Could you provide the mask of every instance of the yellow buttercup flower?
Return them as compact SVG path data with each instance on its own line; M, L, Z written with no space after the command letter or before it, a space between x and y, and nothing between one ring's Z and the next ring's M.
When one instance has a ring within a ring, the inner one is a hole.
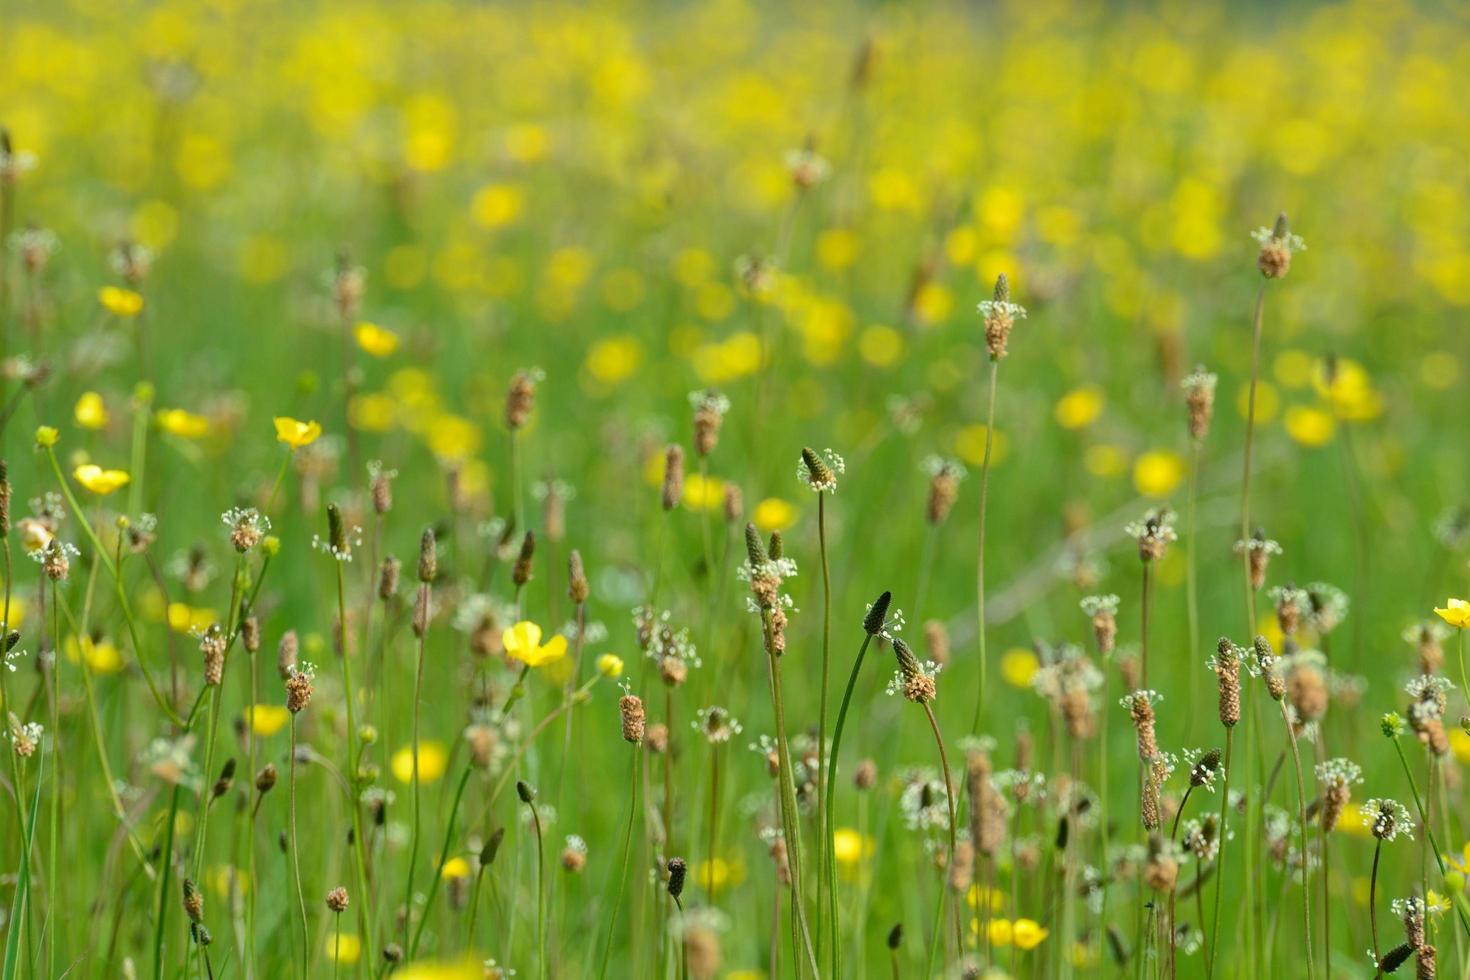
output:
M445 879L464 878L471 874L471 868L469 863L463 856L456 856L446 861L441 869L441 877Z
M624 667L624 661L618 655L607 653L597 657L596 666L598 671L603 677L614 678L618 677L622 674Z
M365 353L378 358L386 358L397 350L399 343L399 336L392 331L370 322L361 322L356 325L354 333L358 345Z
M100 303L108 312L117 317L130 318L138 315L143 310L144 302L142 295L132 290L108 285L99 290L98 297Z
M361 943L358 935L343 932L339 935L335 930L329 930L325 938L325 952L328 959L339 964L351 965L357 963L361 954Z
M130 483L130 476L125 470L105 469L95 464L83 464L75 468L73 475L77 482L89 491L99 495L107 495Z
M160 430L180 438L191 439L201 438L208 434L209 428L208 418L181 409L159 409L154 418Z
M433 783L442 777L447 767L448 757L447 751L442 743L430 740L424 740L419 743L418 763L420 784ZM401 749L393 755L390 763L393 774L402 783L409 784L413 782L414 756L413 747L409 745Z
M1185 473L1185 462L1175 453L1165 450L1153 450L1140 455L1134 465L1133 475L1135 488L1143 495L1157 498L1166 497L1177 488Z
M1046 939L1050 931L1034 920L1022 918L1015 920L1012 924L1012 941L1017 948L1023 950L1029 950L1033 949Z
M467 959L462 963L422 962L411 964L394 972L395 980L503 980L510 975L496 967L494 960L485 961L483 966Z
M1018 647L1006 652L1001 658L1001 671L1003 679L1013 686L1025 689L1030 687L1032 681L1040 666L1038 657L1034 652L1028 649Z
M1088 426L1099 417L1104 407L1105 399L1102 390L1094 385L1087 385L1073 390L1062 396L1055 406L1054 414L1058 424L1067 429L1079 429Z
M566 638L559 634L553 635L545 645L541 644L542 632L541 627L529 621L522 621L503 631L502 642L508 656L533 668L559 660L565 655L567 647Z
M59 433L57 429L51 426L42 425L37 428L35 436L36 445L40 448L47 448L54 447L59 440Z
M866 837L853 828L836 828L833 835L832 853L835 860L843 870L851 870L866 857L872 854L874 843L872 837Z
M277 439L293 449L298 449L310 444L320 437L322 429L319 423L315 421L304 422L288 417L274 417L274 422Z
M107 424L110 417L104 401L100 394L94 391L83 392L77 401L74 410L74 417L77 424L85 429L98 430L104 428Z
M64 645L64 650L69 661L75 663L85 662L86 666L95 674L115 674L122 670L123 662L120 652L115 644L105 639L95 641L89 637L83 637L79 645L76 637L68 637ZM11 625L15 625L13 615Z
M752 519L758 529L764 532L783 531L791 527L795 522L797 514L795 506L784 500L777 498L768 498L759 502L752 515Z
M1446 622L1452 626L1463 629L1470 626L1470 601L1457 598L1448 598L1446 608L1435 607L1434 611Z
M245 708L244 717L246 722L257 736L268 737L277 733L285 726L289 718L289 712L284 706L272 704L256 704Z

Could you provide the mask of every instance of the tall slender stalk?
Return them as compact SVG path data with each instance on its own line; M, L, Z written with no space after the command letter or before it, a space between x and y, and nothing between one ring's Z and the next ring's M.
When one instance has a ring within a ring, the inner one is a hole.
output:
M427 614L431 585L427 582L421 582L419 588L419 601L425 612L424 620L415 627L417 635L414 693L412 711L412 776L411 799L412 821L408 866L405 881L405 908L411 911L415 875L419 849L422 820L421 810L420 761L420 732L421 708L427 626ZM408 943L411 914L405 916L403 938L404 944Z
M864 658L873 637L873 631L865 633L846 685L836 719L826 778L826 795L829 802L822 831L830 846L835 834L834 800L838 755L847 714L851 699ZM829 860L825 868L827 879L828 916L832 925L831 974L833 978L841 977L840 962L840 933L836 897L835 862ZM875 605L875 609L881 604L877 623L881 629L882 614L888 607L888 592Z
M607 934L598 972L598 980L605 980L616 928L617 914L621 906L625 886L642 780L638 778L639 758L641 751L641 743L633 748L631 781L633 785L630 801L619 869L616 879L616 889L607 903L608 913Z
M998 367L999 360L992 358L989 371L985 441L980 479L977 556L977 639L979 659L976 701L970 734L978 734L985 701L987 669L985 586L985 566L986 520L989 480L993 446L993 435Z
M825 828L829 825L827 816L830 806L825 777L830 761L826 753L831 620L831 586L828 556L825 508L827 493L818 492L818 534L823 596L822 647L819 701L818 736L816 742L817 764L817 828ZM818 847L818 877L816 945L819 955L822 947L825 916L820 913L823 894L831 884L831 877L827 872L833 863L831 834L824 831L819 834ZM833 951L837 948L837 925L834 912L830 926Z
M1298 744L1286 707L1286 702L1278 702L1280 707L1291 751L1295 772L1298 801L1298 817L1300 825L1300 846L1302 857L1301 875L1305 955L1308 979L1313 976L1314 968L1310 907L1311 901L1308 882L1309 872L1305 787Z
M296 799L297 795L296 757L297 737L296 713L292 712L289 719L288 794L288 841L293 880L297 896L301 931L301 966L303 980L309 975L309 927L300 868Z
M362 750L357 744L359 735L356 723L354 706L357 694L352 678L350 649L348 644L344 562L335 560L338 611L338 642L342 657L347 721L347 763L344 772L349 787L348 800L352 820L356 883L357 890L362 899L358 904L359 929L369 949L375 948L373 931L375 916L370 912L374 907L369 889L370 881L367 873L366 846L359 796L357 789Z
M1230 779L1233 757L1233 740L1234 726L1226 728L1226 743L1222 767L1222 788L1219 818L1219 847L1215 862L1216 868L1214 905L1212 924L1206 937L1206 953L1205 957L1207 977L1213 978L1220 939L1220 916L1222 905L1225 847L1231 836L1228 831L1229 793Z

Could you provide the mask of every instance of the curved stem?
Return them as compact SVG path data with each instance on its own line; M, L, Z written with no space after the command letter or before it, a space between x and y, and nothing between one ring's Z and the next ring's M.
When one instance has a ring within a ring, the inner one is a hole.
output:
M848 709L864 658L872 639L872 634L865 633L846 685L836 719L826 775L826 795L828 802L824 832L829 850L835 833L835 812L832 802L835 798L835 788L840 746ZM840 934L836 896L835 862L830 860L830 852L826 867L828 898L828 915L832 924L831 977L836 978L843 976L840 970Z
M457 817L465 789L473 770L473 766L467 766L457 786L450 812L439 860L432 878L419 923L408 951L408 958L411 962L416 955L420 941L434 903L442 876L442 870L446 865L450 848L452 844Z

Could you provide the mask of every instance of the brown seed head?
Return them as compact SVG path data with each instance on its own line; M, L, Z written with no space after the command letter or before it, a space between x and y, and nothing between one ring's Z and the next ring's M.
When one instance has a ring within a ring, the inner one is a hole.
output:
M383 561L381 565L378 578L377 593L379 599L385 601L390 599L397 593L401 571L401 561L389 554Z
M578 550L574 549L568 555L568 595L572 602L579 605L586 603L590 595L590 586L585 571L582 558Z
M302 672L293 672L285 683L286 697L286 706L291 713L295 714L303 710L309 705L313 692L313 686L310 676Z
M664 511L670 511L677 507L681 501L684 484L684 451L681 445L671 443L666 450L664 477L661 492L661 504Z
M337 886L327 893L325 901L329 910L339 914L347 909L349 902L349 895L345 887Z
M513 433L525 425L533 408L536 389L536 381L532 374L524 369L516 373L511 382L506 401L505 416L507 426Z
M645 734L645 711L642 701L637 695L625 694L619 701L621 720L622 735L625 741L635 744L643 741Z
M512 582L518 587L524 587L532 578L533 561L535 550L535 533L529 530L523 536L521 546L512 571Z
M419 582L427 584L431 583L436 579L438 570L436 537L432 528L426 528L421 535L421 539L417 573Z

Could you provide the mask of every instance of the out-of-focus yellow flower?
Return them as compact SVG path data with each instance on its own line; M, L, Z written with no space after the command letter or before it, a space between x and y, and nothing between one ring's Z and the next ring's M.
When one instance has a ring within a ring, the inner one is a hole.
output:
M1185 464L1178 454L1165 450L1151 450L1140 455L1134 463L1133 478L1135 488L1143 495L1153 497L1166 497L1176 489L1184 476Z
M795 523L797 512L795 506L788 501L778 498L765 498L758 503L752 515L752 520L758 529L764 532L785 531Z
M122 318L129 318L137 316L143 310L144 300L141 294L132 290L114 286L107 286L99 290L98 297L100 304L112 315Z
M433 783L442 777L447 767L448 754L443 744L433 740L420 740L418 756L419 782L423 784ZM412 784L414 777L414 753L412 745L401 748L393 755L390 761L391 770L398 781L405 784Z
M836 270L848 268L856 259L861 249L861 238L850 228L831 228L820 233L817 239L815 249L817 261L826 268Z
M1367 371L1359 362L1345 358L1338 358L1330 362L1323 360L1316 364L1312 382L1317 392L1325 398L1336 417L1345 421L1361 422L1374 418L1382 412L1382 397L1373 387Z
M643 347L637 339L629 335L620 334L603 338L590 345L585 361L586 370L594 380L606 385L614 385L631 377L637 370L643 359Z
M843 870L851 870L873 853L874 843L872 837L866 837L853 828L835 828L833 837L832 850L834 859Z
M455 856L445 862L440 873L442 878L449 879L469 877L472 872L471 867L467 859L461 856Z
M1062 396L1055 406L1054 414L1058 424L1064 428L1073 430L1083 428L1091 424L1101 415L1106 400L1101 389L1093 384L1071 390Z
M104 469L97 464L81 464L74 470L73 475L76 481L87 490L100 496L110 494L129 483L131 478L126 471L113 469Z
M485 961L483 965L469 960L457 964L428 962L419 962L411 964L394 972L395 980L506 980L511 974L495 965L494 959Z
M1012 941L1017 948L1026 951L1036 948L1049 934L1049 930L1042 926L1034 920L1026 918L1016 919L1012 924Z
M561 634L554 634L544 646L541 642L543 633L540 626L531 621L521 621L502 632L502 641L506 654L532 668L536 668L560 659L565 655L567 647L566 637Z
M1035 653L1028 649L1018 647L1007 651L1002 657L1000 667L1003 679L1013 686L1020 688L1029 688L1034 677L1039 668L1039 661Z
M398 420L398 405L391 396L381 393L361 393L353 396L349 403L348 414L351 426L359 431L381 433L391 430Z
M474 221L483 228L496 229L512 224L519 218L523 209L523 196L520 190L512 185L497 183L484 186L476 192L471 201L471 215Z
M698 473L689 473L686 477L682 496L684 507L694 510L718 511L722 509L725 489L723 481L717 478L705 476Z
M1370 824L1362 817L1359 807L1353 806L1343 809L1334 828L1337 831L1355 837L1368 837L1371 831Z
M106 639L96 640L84 636L79 644L76 637L68 637L64 645L64 652L71 663L83 663L95 674L114 674L122 670L123 662L120 651L114 643ZM13 629L18 625L15 618L12 599L12 613L9 625Z
M1464 764L1470 764L1470 734L1457 727L1450 730L1450 744L1452 753L1458 761Z
M953 450L965 463L977 467L983 465L986 435L986 426L982 424L974 424L962 428L955 434ZM1008 452L1008 440L1004 432L996 431L993 436L991 451L991 464L996 465L1004 459Z
M55 446L59 440L59 433L57 429L51 426L46 425L42 425L37 428L35 437L36 445L41 448L50 448Z
M274 423L277 439L294 450L309 445L321 436L322 426L316 421L303 422L290 417L274 417Z
M1117 477L1125 472L1127 461L1124 451L1120 447L1109 444L1100 444L1087 447L1083 455L1083 465L1091 475L1108 478Z
M167 605L166 616L169 626L174 632L185 633L203 631L218 621L215 611L211 609L193 607L181 602L174 602Z
M872 325L862 331L858 339L858 350L864 361L876 367L889 367L899 362L904 353L905 344L903 335L893 328L885 325Z
M329 930L325 938L325 952L328 959L336 963L346 965L352 965L357 963L361 954L361 943L359 938L356 934L343 932L339 935L336 930ZM399 971L400 976L407 971Z
M695 880L707 890L737 886L744 878L744 865L738 861L731 861L718 857L699 861L695 868Z
M1439 617L1452 626L1463 629L1470 626L1470 601L1452 597L1447 600L1446 608L1435 607L1434 611Z
M399 345L399 338L396 333L371 322L364 321L357 324L354 329L354 335L358 345L365 353L378 358L386 358L395 352Z
M209 433L209 422L207 418L179 408L173 409L160 409L155 416L155 420L160 430L177 437L187 439L200 439Z
M452 413L445 412L436 415L429 424L425 433L429 448L438 459L455 462L463 461L478 452L482 442L480 430L471 420Z
M82 394L77 401L74 408L74 417L77 424L83 428L97 430L104 428L107 424L110 417L104 401L100 394L94 391L89 391Z
M1004 908L1006 897L1005 892L999 888L987 887L972 883L967 893L966 899L970 908L978 909L987 904L992 913L999 912Z
M280 731L289 719L289 712L284 706L272 704L257 704L244 708L244 719L258 737L269 737Z
M992 918L988 925L988 938L991 945L997 947L1007 947L1011 945L1012 939L1012 925L1010 920L1002 918Z
M1331 414L1321 409L1308 406L1292 406L1287 409L1283 421L1288 435L1299 444L1311 448L1323 446L1332 440L1335 429L1335 423Z

